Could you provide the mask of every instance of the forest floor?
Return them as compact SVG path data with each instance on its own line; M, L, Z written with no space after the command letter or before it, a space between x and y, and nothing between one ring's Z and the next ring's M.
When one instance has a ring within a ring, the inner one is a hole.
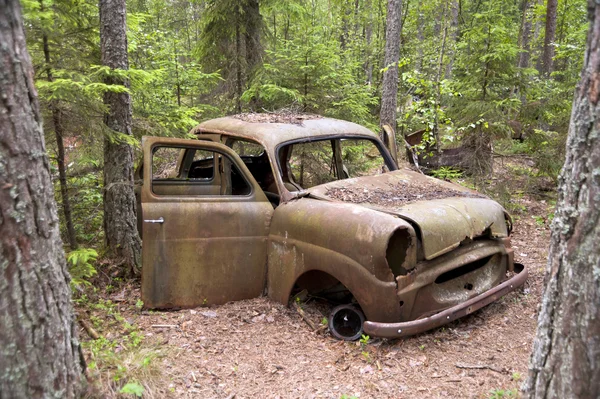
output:
M535 331L550 233L547 218L552 209L547 202L522 194L514 203L520 210L516 216L512 241L516 260L529 268L529 278L524 288L509 294L492 304L464 318L432 331L400 340L370 339L366 343L336 341L328 332L314 333L295 310L263 298L242 301L218 306L167 312L140 311L139 284L125 283L101 296L95 305L79 306L79 314L93 323L101 338L92 341L84 329L80 331L89 368L88 373L97 384L90 396L109 397L133 397L117 393L125 382L137 382L125 392L144 391L143 396L150 398L356 398L498 398L519 397L519 389L527 375L527 367ZM302 306L310 318L319 326L324 316L310 301Z

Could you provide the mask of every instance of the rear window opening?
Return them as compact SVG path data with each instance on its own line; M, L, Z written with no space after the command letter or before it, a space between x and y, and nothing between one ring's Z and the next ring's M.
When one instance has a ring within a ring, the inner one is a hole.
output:
M459 267L444 273L437 277L435 281L436 284L441 284L459 277L474 271L484 266L492 259L494 255L491 255ZM464 287L467 289L472 289L472 285L471 288Z

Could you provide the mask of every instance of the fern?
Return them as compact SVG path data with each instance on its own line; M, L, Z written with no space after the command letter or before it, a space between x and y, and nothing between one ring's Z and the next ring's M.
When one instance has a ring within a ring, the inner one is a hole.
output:
M92 284L87 280L97 274L97 272L93 264L96 260L98 256L96 250L89 248L79 248L67 254L67 261L69 265L69 270L71 277L71 284L73 289L79 289L83 286L88 286Z

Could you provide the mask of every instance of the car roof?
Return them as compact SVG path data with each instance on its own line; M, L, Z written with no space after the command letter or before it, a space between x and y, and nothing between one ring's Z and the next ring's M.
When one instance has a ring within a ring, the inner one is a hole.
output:
M278 145L285 142L319 137L338 136L365 136L377 139L377 135L365 127L351 122L307 114L268 114L248 113L214 119L201 123L189 133L197 135L213 133L230 135L259 142L264 146L274 149Z

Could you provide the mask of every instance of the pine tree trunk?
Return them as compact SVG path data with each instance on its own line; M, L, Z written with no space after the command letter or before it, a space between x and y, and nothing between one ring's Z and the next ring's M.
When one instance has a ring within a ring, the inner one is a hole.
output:
M518 45L520 50L517 62L517 66L520 68L528 68L530 61L530 45L532 29L532 18L533 8L535 4L532 0L524 0L522 10L522 19L520 32Z
M63 211L69 244L72 250L78 248L72 217L69 193L68 189L66 172L64 143L63 139L64 135L64 131L62 121L62 112L57 100L52 100L50 106L57 145L57 162L59 174L59 180ZM53 77L50 56L50 51L47 34L44 33L42 38L44 55L46 64L46 72L48 82L53 82ZM40 7L43 12L44 6L42 1L40 1Z
M243 82L243 73L245 68L243 67L242 46L242 41L240 29L240 18L236 18L235 35L235 47L236 49L235 53L236 59L236 72L235 93L236 112L240 113L242 109L241 100L241 95L242 97L244 83Z
M390 125L396 133L397 128L396 119L398 81L398 65L400 46L401 24L401 13L402 0L388 0L386 24L386 35L384 64L385 72L383 73L382 92L382 101L380 115L380 125Z
M587 48L581 80L576 90L569 130L566 161L559 179L559 197L552 232L543 296L526 389L528 398L600 398L600 282L600 201L600 99L600 4L594 0L588 0L590 24L587 41Z
M542 69L541 73L548 77L553 70L554 46L556 28L557 6L557 0L548 0L547 3L544 44L542 58Z
M50 166L44 143L37 94L34 87L32 65L26 48L19 0L0 0L0 103L0 277L0 379L0 398L78 398L83 388L83 363L78 342L76 325L72 307L68 273L59 232L59 224L50 173Z
M258 0L248 0L245 4L244 16L245 26L245 46L246 76L248 81L250 81L256 69L262 61L264 50L261 41L261 32L263 28L263 21L260 12L259 4Z
M424 16L422 12L422 0L418 0L417 13L418 14L417 19L417 71L422 72L424 53L423 49L424 43L424 30L423 32L425 22L424 20Z
M442 32L441 45L435 84L436 90L436 100L434 110L434 126L433 130L435 142L436 150L438 154L441 153L441 147L439 129L439 113L441 102L441 85L442 73L444 62L444 55L446 47L447 32L448 28L446 22L446 9L449 4L446 3L442 13L442 17L441 26Z
M366 19L364 28L365 30L365 61L364 65L365 75L367 85L371 85L373 80L373 64L372 59L373 57L372 40L373 16L371 0L365 0L365 9L368 10L368 18Z
M133 152L131 146L112 133L104 141L104 229L108 248L112 255L118 258L135 273L141 264L141 241L138 234L136 216L136 206L133 183ZM102 64L113 69L128 70L126 27L126 13L125 0L99 0ZM131 127L132 113L129 93L106 92L104 96L104 104L109 108L104 121L108 128L123 135L132 136ZM105 83L128 85L127 81L110 76Z
M452 0L451 11L451 17L452 15L450 30L450 44L448 47L448 63L446 67L445 76L446 79L451 79L454 64L455 52L455 47L458 41L459 33L459 0Z

